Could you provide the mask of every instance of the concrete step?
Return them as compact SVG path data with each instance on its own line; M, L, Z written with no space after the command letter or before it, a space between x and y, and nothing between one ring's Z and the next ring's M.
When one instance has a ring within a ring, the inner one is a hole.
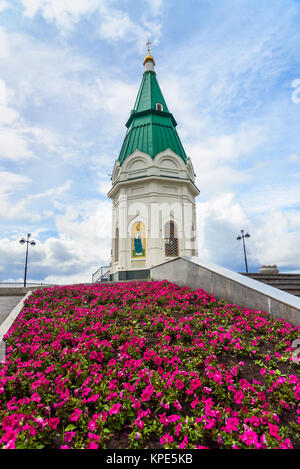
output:
M251 277L251 278L270 279L291 279L300 280L300 274L288 274L284 273L280 274L268 274L250 273L241 273L242 275Z
M270 275L255 273L250 273L246 274L244 273L243 275L271 286L278 289L294 295L300 297L300 274L276 274Z
M262 279L256 278L256 280L262 281L266 283L282 285L299 285L300 287L300 279Z

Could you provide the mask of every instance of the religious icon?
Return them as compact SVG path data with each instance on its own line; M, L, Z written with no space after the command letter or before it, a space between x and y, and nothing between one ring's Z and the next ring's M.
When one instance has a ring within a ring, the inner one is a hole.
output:
M132 227L132 257L135 258L142 258L146 257L146 250L145 229L145 225L141 222L136 222Z

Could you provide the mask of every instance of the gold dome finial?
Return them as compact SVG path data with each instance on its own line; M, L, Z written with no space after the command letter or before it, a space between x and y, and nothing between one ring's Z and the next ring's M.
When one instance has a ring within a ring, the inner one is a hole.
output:
M153 57L150 53L150 47L151 43L149 40L146 44L148 52L145 58L144 59L143 65L145 65L146 62L150 60L151 61L152 61L155 66L155 61Z

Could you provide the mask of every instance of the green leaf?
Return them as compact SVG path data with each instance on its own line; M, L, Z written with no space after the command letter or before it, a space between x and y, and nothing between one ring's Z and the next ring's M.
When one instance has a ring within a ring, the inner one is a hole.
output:
M68 425L65 429L65 432L71 431L75 429L77 427L73 424Z

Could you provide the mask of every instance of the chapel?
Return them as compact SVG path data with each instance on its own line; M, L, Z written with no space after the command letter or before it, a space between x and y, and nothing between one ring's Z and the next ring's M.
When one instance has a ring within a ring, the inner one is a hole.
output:
M114 165L112 176L112 186L107 196L112 200L112 244L110 270L110 280L148 279L150 268L181 256L197 256L196 215L195 199L200 193L195 184L195 176L192 163L185 151L176 129L177 123L173 115L169 110L159 85L155 69L155 62L148 43L148 52L143 62L144 72L134 106L126 123L127 130L119 156Z

